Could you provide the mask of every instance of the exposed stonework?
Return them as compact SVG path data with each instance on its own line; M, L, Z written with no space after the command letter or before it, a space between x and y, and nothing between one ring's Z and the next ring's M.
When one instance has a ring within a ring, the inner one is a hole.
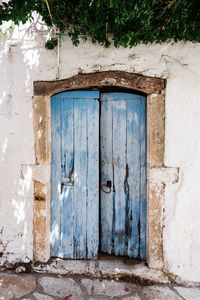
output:
M33 291L36 287L36 281L33 275L27 275L23 276L10 274L0 274L0 299L4 299L8 300L10 299L23 297L24 295L28 294Z
M45 164L35 165L27 165L23 164L21 167L21 174L24 179L26 179L27 174L29 174L28 170L31 170L31 176L32 180L41 182L42 184L46 184L49 182L50 176L50 165Z
M21 165L21 174L25 181L31 172L31 178L34 182L34 224L33 228L34 238L33 242L34 246L34 259L37 261L45 262L49 259L50 253L50 165L46 164L42 164L38 165Z
M103 281L103 285L101 280L97 279L93 280L89 279L87 279L86 278L81 280L81 284L86 288L87 292L90 296L97 295L101 295L115 297L124 295L129 294L132 292L133 292L133 285L129 283L112 281L106 280Z
M158 300L181 300L182 298L175 292L168 287L158 287L152 286L154 287L148 287L144 288L141 294L141 298L139 299Z
M165 184L170 184L178 181L178 173L180 171L176 168L168 168L164 167L164 146L165 124L165 96L162 94L153 94L147 96L147 260L150 268L162 269L164 267L163 258L163 205L165 188Z
M147 239L147 245L148 249L147 251L148 259L147 257L149 267L151 268L162 269L164 265L163 264L163 249L162 222L162 213L164 193L164 184L148 183L147 188L148 199L147 206L147 220L149 220L148 224Z
M92 88L96 87L98 89L103 87L112 86L124 88L127 88L146 93L146 94L159 93L165 88L165 81L164 79L149 77L141 75L117 71L104 72L88 74L79 74L75 76L68 79L57 81L42 81L34 82L34 96L50 96L57 93L71 89L71 90L87 88Z
M162 167L164 163L164 124L165 108L164 95L153 94L147 97L147 259L149 267L161 269L163 268L162 234L162 203L164 195L164 186L161 184L158 185L156 181L153 185L149 180L150 175L152 167Z
M165 125L164 121L165 117L165 99L164 95L160 94L161 95L154 94L147 96L147 150L148 148L147 155L147 162L150 168L163 166L164 162L164 139Z
M28 300L34 299L41 300L88 300L112 300L116 299L127 300L179 300L183 299L192 300L200 300L200 287L184 287L179 285L163 284L162 285L148 282L138 282L133 279L128 281L122 280L98 278L79 276L68 277L59 275L46 275L35 273L31 276L23 275L14 275L5 273L0 276L0 300L7 300L15 299Z
M34 205L34 259L37 261L42 261L44 262L48 260L49 256L49 241L50 225L49 216L48 216L50 212L48 207L48 203L47 199L49 199L50 198L49 185L43 185L39 184L43 187L43 189L46 189L46 194L41 193L43 194L42 199L35 198ZM38 186L38 184L34 186Z
M151 168L149 171L148 178L149 182L167 184L173 184L178 182L179 178L179 169L177 168L169 167L171 168L166 167L163 167L159 168Z
M60 297L64 300L67 295L72 300L81 299L79 300L84 300L81 289L79 285L74 279L70 278L58 278L46 277L42 277L39 281L39 283L43 289L45 293L49 293L48 294L53 296Z
M38 96L40 97L34 97L33 107L34 115L34 122L35 144L35 149L36 163L39 164L50 164L50 147L49 149L50 143L50 123L49 125L50 119L50 97L44 97Z
M53 300L55 299L50 296L39 293L35 293L33 294L36 299L39 300Z
M33 112L34 110L34 122L35 144L35 153L37 165L33 169L33 179L35 180L34 189L34 255L34 259L40 261L44 262L48 260L50 255L50 188L50 167L51 153L50 149L51 145L50 130L50 97L34 97Z
M158 282L164 284L169 283L169 280L163 272L158 270L150 269L143 263L134 263L130 260L124 261L121 259L117 258L110 260L103 259L97 260L74 260L56 259L56 258L51 260L48 264L37 264L33 267L33 271L40 273L47 274L57 274L65 276L68 275L81 275L97 277L110 278L121 278L125 277L134 278L140 278L141 281Z
M147 99L147 175L148 179L147 184L147 260L150 267L160 269L163 267L162 234L162 204L164 197L164 183L171 183L168 177L170 172L174 173L168 169L168 174L164 172L164 135L165 127L164 123L165 119L165 96L161 94L166 82L162 79L146 77L140 75L113 71L115 72L106 72L91 74L80 74L69 79L51 82L34 82L34 120L35 142L35 154L38 165L46 164L50 165L50 151L51 147L50 134L50 95L66 90L75 89L111 86L126 88L130 88L133 90L138 90L148 94ZM37 182L35 183L34 236L34 254L35 259L43 262L47 261L50 255L49 248L46 241L49 241L50 221L50 195L43 195L44 186ZM157 173L162 175L162 181L156 179L152 182L152 178ZM44 201L37 201L37 197L41 200L45 197ZM50 173L49 175L49 183L50 181Z
M34 186L34 197L35 201L46 201L47 189L46 185L38 181L35 181Z

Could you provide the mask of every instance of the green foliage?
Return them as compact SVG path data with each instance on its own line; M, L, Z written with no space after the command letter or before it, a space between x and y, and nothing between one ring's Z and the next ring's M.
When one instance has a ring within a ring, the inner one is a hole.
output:
M86 41L89 35L93 43L97 42L102 45L109 46L112 39L115 46L133 47L141 42L146 44L155 42L160 43L165 42L171 39L175 41L181 40L185 41L200 42L200 0L105 0L48 0L53 18L53 22L58 30L69 35L74 45L78 45L80 37ZM7 3L3 3L0 7L0 24L4 21L12 20L16 24L23 23L32 18L32 12L36 10L42 17L44 22L50 27L52 26L52 21L49 14L45 0L11 0ZM48 49L56 45L55 40L50 42Z
M57 46L58 42L59 41L55 38L52 38L46 42L45 47L47 49L52 50Z

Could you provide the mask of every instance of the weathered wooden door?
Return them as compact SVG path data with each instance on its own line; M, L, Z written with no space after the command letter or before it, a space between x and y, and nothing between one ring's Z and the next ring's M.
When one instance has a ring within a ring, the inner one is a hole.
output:
M118 255L125 255L135 258L139 257L145 260L146 246L146 149L146 142L145 97L126 93L106 93L101 95L101 112L100 127L101 139L100 143L101 155L101 221L101 234L100 243L102 252Z
M146 141L145 97L124 93L104 93L99 96L99 92L94 91L63 92L52 97L51 101L52 147L51 198L51 256L66 258L80 259L97 258L98 251L118 255L126 255L134 258L139 257L145 260L146 230ZM99 143L99 130L101 137Z
M99 241L99 101L99 92L87 91L76 92L66 92L58 94L52 97L51 102L51 129L52 149L51 153L52 157L51 180L51 256L66 258L80 259L85 258L93 258L97 257Z

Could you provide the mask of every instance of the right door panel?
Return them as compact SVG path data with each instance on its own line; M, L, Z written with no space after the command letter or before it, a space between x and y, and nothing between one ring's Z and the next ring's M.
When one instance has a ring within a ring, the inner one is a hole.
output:
M101 251L105 253L131 257L145 259L146 255L146 104L145 97L137 95L125 93L105 93L100 95L101 105L100 127L101 177L101 185L100 222L101 230L100 237Z

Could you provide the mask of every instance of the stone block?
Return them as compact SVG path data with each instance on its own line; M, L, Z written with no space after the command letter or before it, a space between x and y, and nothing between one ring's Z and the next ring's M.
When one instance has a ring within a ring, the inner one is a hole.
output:
M162 211L164 195L164 184L148 183L148 200L147 215L147 219L150 220L149 223L147 235L147 245L148 249L147 253L148 259L148 264L150 268L158 269L162 269L163 267L163 243L162 220Z
M44 201L43 200L43 196L42 192L40 192L42 193L37 195L42 195L42 197L34 201L34 225L33 229L34 241L34 260L42 262L46 262L49 258L50 252L50 244L49 240L50 230L50 222L49 201ZM47 185L46 186L47 190L47 194L44 196L49 200L50 196L49 184ZM38 190L38 194L39 192L40 190L44 188L42 184L37 184Z
M140 300L141 299L139 295L136 293L135 295L126 297L124 297L120 300Z
M46 200L47 190L47 186L44 184L38 181L35 181L34 184L34 197L35 201L44 201Z
M152 286L150 287L144 287L141 292L140 295L141 299L146 300L170 300L179 300L183 299L168 287L156 286Z
M179 178L179 170L178 168L170 167L162 167L160 168L151 168L149 171L148 177L148 181L153 182L159 184L173 184L178 182Z
M81 289L79 285L74 279L70 278L63 278L47 277L43 277L39 279L39 283L43 289L44 293L48 294L52 296L59 297L63 299L68 296L70 296L69 300L84 300Z
M123 282L119 282L112 280L106 280L94 279L96 280L86 279L86 278L81 280L81 284L85 287L87 291L90 296L94 295L114 297L126 295L130 294L133 290L133 285L129 283Z
M0 289L0 299L7 299L5 300L13 299L13 297L18 298L25 296L27 294L31 293L36 287L36 281L34 276L30 275L25 275L21 276L19 275L5 274L1 274L0 277L0 284L1 282Z
M48 97L44 97L40 96L38 97L34 97L33 112L34 127L35 151L36 160L37 164L50 164L50 98Z
M165 122L165 106L164 95L160 94L153 94L147 97L147 147L148 151L147 156L147 162L150 168L151 167L159 167L163 166L164 162L164 144Z
M182 299L193 300L199 300L200 298L200 288L193 288L179 287L175 287L175 289L182 298Z
M33 294L36 299L39 300L53 300L55 299L51 297L51 296L38 293L35 293Z

